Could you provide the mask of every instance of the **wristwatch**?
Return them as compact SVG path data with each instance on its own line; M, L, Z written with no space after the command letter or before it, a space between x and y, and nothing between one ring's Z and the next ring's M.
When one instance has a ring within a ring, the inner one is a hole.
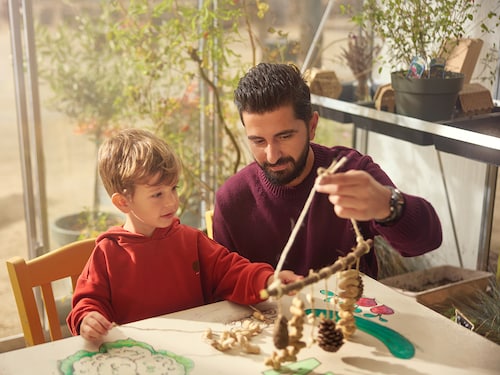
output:
M383 219L379 220L374 220L380 224L387 225L392 223L396 221L401 217L403 210L405 204L403 195L398 189L391 186L385 186L391 190L391 196L389 204L390 206L390 212L389 216Z

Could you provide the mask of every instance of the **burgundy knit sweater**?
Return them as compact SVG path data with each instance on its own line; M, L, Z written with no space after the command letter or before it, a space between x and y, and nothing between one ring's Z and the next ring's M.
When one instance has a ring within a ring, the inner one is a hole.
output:
M365 170L383 185L394 185L387 175L371 158L349 148L338 146L330 148L312 143L312 149L314 153L314 164L311 172L302 183L294 187L277 186L270 184L257 164L253 162L228 179L216 194L213 227L215 240L229 249L237 252L252 261L266 262L275 267L311 190L314 184L318 167L328 167L334 159L339 159L343 156L347 156L348 160L339 171L345 171L350 169ZM310 269L316 270L332 263L340 256L347 254L356 245L355 236L350 220L337 217L327 195L316 193L311 205L282 268L292 270L298 274L307 275ZM374 221L358 222L361 232L365 239L374 238L375 235L382 235L402 256L415 256L423 254L440 246L442 239L442 234L440 221L432 205L422 198L404 193L405 205L402 217L392 225L386 226L378 224ZM378 269L374 250L361 258L361 270L369 276L376 278Z

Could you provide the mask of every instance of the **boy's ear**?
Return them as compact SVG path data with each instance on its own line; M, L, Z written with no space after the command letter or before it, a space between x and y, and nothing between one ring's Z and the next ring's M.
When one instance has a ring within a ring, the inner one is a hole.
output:
M114 193L111 197L112 202L120 211L124 213L128 213L130 210L127 197L125 195L118 193Z

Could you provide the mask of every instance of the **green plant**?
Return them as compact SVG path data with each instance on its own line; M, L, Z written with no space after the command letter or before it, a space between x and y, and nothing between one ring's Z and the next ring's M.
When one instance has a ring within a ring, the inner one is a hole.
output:
M97 148L105 137L124 127L144 127L160 135L173 147L183 162L183 176L180 183L181 214L190 212L199 218L202 214L199 203L204 201L207 208L211 206L215 189L227 178L248 161L243 153L235 130L239 125L239 116L232 102L233 91L241 75L256 62L255 49L259 44L252 29L251 19L262 16L269 10L266 2L260 0L254 3L234 0L207 1L143 0L106 0L101 2L96 12L84 13L67 21L54 32L50 27L39 26L37 30L40 76L52 89L53 96L51 102L55 109L64 113L76 123L78 131L94 141ZM234 49L237 44L252 47L252 59L246 62ZM96 173L96 188L92 212L99 212L98 178Z
M193 2L180 2L168 0L148 0L118 1L102 1L98 12L84 13L62 24L56 30L42 25L37 26L37 44L40 77L52 90L51 104L53 108L67 115L78 133L87 135L95 144L96 150L104 139L118 129L134 126L145 127L159 134L174 147L184 163L184 174L181 184L182 211L196 208L194 202L204 198L208 203L212 198L204 192L212 190L239 167L242 161L239 145L231 129L237 125L237 114L228 109L232 103L229 99L241 70L227 69L232 64L243 68L238 55L233 52L231 45L239 36L239 25L244 14L241 7L236 7L232 0L219 1L216 9L210 0L197 9ZM99 180L96 172L94 199L91 212L100 212ZM214 163L214 158L219 162L216 176L206 172ZM212 130L215 121L221 122L220 130Z
M88 238L97 237L101 233L107 230L109 227L123 224L123 220L116 215L111 214L106 212L96 212L89 209L84 209L78 216L73 224L74 228L73 229L80 232L80 234L78 238L79 240Z
M357 34L351 32L348 36L348 44L347 48L342 48L342 56L351 70L358 83L356 89L356 97L358 101L371 101L370 89L368 83L371 79L372 68L374 59L378 54L380 50L380 46L373 43L373 34L367 34L366 30L361 29Z
M353 20L365 30L373 31L385 44L387 52L384 56L382 62L389 65L392 70L408 69L413 56L420 56L428 62L432 59L438 57L450 47L449 42L457 41L468 36L473 28L479 27L481 33L494 33L500 23L499 4L489 10L484 18L478 18L481 2L476 2L469 0L444 0L440 1L426 0L407 1L403 0L368 0L363 3L362 12L353 16ZM498 50L498 45L493 47Z
M115 55L107 48L106 31L106 17L102 15L98 17L80 16L76 17L74 25L69 22L61 25L54 30L40 25L37 28L37 49L39 73L41 80L49 85L52 93L49 104L52 108L68 116L77 133L88 136L90 140L94 143L96 152L102 141L108 136L121 127L129 126L124 116L124 108L126 83L121 78L121 67ZM98 212L100 207L99 190L99 179L95 169L94 197L92 204L92 211Z

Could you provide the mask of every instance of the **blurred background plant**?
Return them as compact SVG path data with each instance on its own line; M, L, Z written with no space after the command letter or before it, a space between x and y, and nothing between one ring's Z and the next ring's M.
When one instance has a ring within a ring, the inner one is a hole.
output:
M369 34L361 28L357 33L349 32L348 39L348 43L347 48L342 47L342 56L351 70L357 82L355 93L357 100L362 102L371 101L372 74L373 64L374 60L380 51L380 45L374 45L373 35Z
M49 85L53 94L50 100L52 108L67 115L78 133L86 135L95 143L96 150L105 138L124 127L144 127L160 135L172 146L183 161L183 177L180 184L181 207L180 212L190 224L199 227L203 209L213 202L213 193L216 187L246 162L235 132L239 118L232 105L232 92L244 70L256 61L243 62L241 56L234 52L234 43L242 43L244 38L240 33L240 25L247 25L247 36L254 36L250 27L248 10L264 14L266 10L265 2L258 1L256 7L241 6L232 0L199 3L194 1L146 0L128 1L101 1L98 8L70 19L53 30L49 26L37 25L37 43L40 78ZM99 213L103 194L97 172L92 210Z

